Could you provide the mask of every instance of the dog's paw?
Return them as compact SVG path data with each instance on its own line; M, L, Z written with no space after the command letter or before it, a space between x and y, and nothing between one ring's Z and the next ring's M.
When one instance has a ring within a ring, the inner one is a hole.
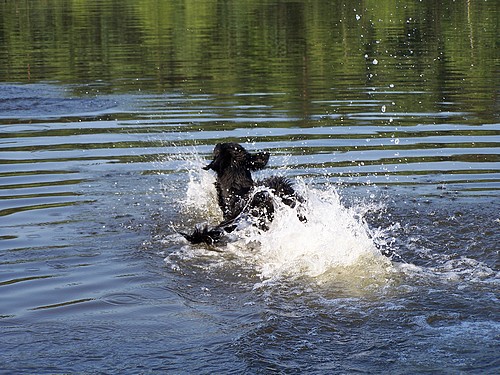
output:
M190 235L189 233L179 232L187 240L193 244L198 244L203 243L211 245L218 243L221 239L223 234L220 229L216 228L210 228L207 224L202 226L197 226L194 231Z

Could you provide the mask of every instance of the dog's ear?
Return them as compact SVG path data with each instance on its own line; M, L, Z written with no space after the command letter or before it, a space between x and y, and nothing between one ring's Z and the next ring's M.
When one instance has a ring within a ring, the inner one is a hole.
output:
M267 165L270 155L269 153L265 152L262 152L254 154L249 154L247 162L247 167L251 170L257 170L262 169Z

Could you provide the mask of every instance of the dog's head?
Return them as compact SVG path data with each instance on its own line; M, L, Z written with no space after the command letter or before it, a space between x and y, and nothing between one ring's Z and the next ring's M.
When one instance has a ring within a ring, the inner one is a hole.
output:
M233 168L253 171L261 169L265 167L269 159L269 153L263 152L252 154L247 151L240 145L236 143L220 143L215 146L213 153L213 160L206 166L202 169L209 170L211 169L218 173L222 173L229 168L233 169Z

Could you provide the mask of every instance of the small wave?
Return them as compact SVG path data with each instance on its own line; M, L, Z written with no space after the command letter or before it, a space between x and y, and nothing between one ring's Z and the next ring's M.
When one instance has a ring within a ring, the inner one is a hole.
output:
M444 285L451 285L456 284L458 289L462 289L474 286L483 286L489 288L498 288L500 285L500 272L487 266L485 263L468 257L463 256L455 259L448 260L436 259L437 264L425 267L407 263L407 264L398 264L397 269L408 278L421 280L417 284L423 283L427 285L435 285L436 283Z

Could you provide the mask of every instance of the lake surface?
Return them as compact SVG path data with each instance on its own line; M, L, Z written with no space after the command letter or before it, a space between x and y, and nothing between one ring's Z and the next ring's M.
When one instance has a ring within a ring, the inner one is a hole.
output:
M495 374L500 372L500 261L500 187L499 14L497 1L188 1L51 1L8 1L0 2L0 373L139 373L210 374L456 373ZM259 178L274 175L288 176L305 199L306 224L288 210L281 209L267 233L247 228L216 249L189 245L176 231L189 230L201 222L217 223L221 216L215 199L213 174L202 170L217 142L241 142L248 150L271 152L269 167L255 174Z

